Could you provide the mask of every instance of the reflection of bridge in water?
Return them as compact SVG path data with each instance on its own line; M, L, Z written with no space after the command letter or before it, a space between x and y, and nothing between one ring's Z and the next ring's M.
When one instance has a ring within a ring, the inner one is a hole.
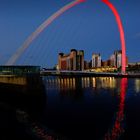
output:
M105 136L105 140L118 140L122 135L125 131L124 128L124 123L123 125L124 117L125 112L124 114L125 100L126 94L127 82L127 78L123 78L121 79L120 88L121 86L120 93L120 100L119 107L118 111L115 116L115 122L113 124L112 128L107 132Z
M111 93L113 95L109 90L111 90L111 91L115 89L117 94L117 97L119 97L119 101L118 108L113 117L111 127L110 127L105 135L104 140L118 140L122 135L125 131L124 125L124 121L125 111L124 112L125 105L125 101L127 86L127 78L123 78L105 77L69 77L47 76L49 77L44 77L45 84L48 90L49 89L55 89L55 88L59 90L59 87L62 92L59 93L64 93L63 90L66 91L67 94L64 95L69 95L69 90L77 90L77 91L75 95L79 94L77 93L81 93L83 92L76 89L78 89L79 86L79 89L83 88L81 89L87 88L85 89L92 88L93 88L93 93L97 93L95 92L99 90L101 91L103 87L103 90L106 89L107 93ZM74 95L74 92L72 92L72 95Z

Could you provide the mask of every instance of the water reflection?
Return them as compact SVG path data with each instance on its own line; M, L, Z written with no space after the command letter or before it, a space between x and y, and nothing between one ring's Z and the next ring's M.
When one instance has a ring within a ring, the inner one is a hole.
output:
M8 132L12 135L16 131L15 137L10 137L21 139L24 133L23 126L21 129L21 125L24 125L24 128L29 131L31 135L38 139L52 139L56 137L55 135L56 133L49 132L50 129L59 134L73 140L84 139L91 139L98 140L102 139L109 140L116 140L123 137L130 137L129 132L135 135L139 136L139 130L138 128L138 132L134 132L137 126L139 128L139 115L140 117L139 108L140 104L139 102L140 98L134 96L136 92L140 92L139 86L140 84L140 79L129 79L129 88L127 89L127 78L95 77L59 77L47 76L43 77L43 81L45 88L41 89L35 86L35 80L33 79L28 81L29 85L25 87L20 85L10 86L7 90L7 88L0 84L1 93L0 96L0 128L6 127ZM15 115L17 115L18 123L16 119L13 121ZM127 124L127 128L123 128L125 123ZM36 84L39 86L42 84ZM123 120L125 115L125 121ZM20 122L20 128L18 127ZM127 99L126 96L126 91L127 93ZM127 101L125 105L125 100ZM19 135L17 133L20 131ZM124 112L124 108L126 109Z
M70 118L76 118L70 112L74 112L74 114L80 119L76 120L73 120L72 124L78 129L84 133L86 133L82 136L85 138L90 136L89 131L90 133L91 129L88 129L88 125L92 126L92 131L95 133L92 133L92 138L95 139L99 139L104 137L105 140L118 140L125 130L124 129L124 109L126 92L127 84L127 78L123 78L105 77L69 77L71 78L65 77L48 77L45 79L45 83L48 95L51 99L50 106L54 106L50 109L56 108L55 109L59 110L59 113L62 119L62 116L68 116L66 115L73 116ZM87 125L84 125L85 128L84 131L80 129L78 125L84 123ZM64 124L65 128L69 130L65 125L66 121L62 121L61 127L64 122ZM55 113L50 117L56 116L60 116L56 113ZM63 128L56 126L59 127L55 129L59 130L62 129L64 132ZM77 137L73 139L75 139L79 137L78 132L76 133ZM52 111L52 110L47 112L47 114L51 113ZM78 99L76 98L81 99L80 102L75 99ZM59 124L59 122L55 121L55 124ZM53 100L53 98L57 98L57 100ZM54 120L53 121L50 125L50 126L53 124ZM79 120L79 123L76 127L76 125ZM86 128L89 132L85 132L87 131L85 130ZM62 97L67 97L65 98L60 98ZM53 110L54 113L56 111L54 110ZM63 112L67 112L66 114ZM106 114L105 116L102 114ZM84 118L88 118L87 120ZM72 131L76 131L75 129ZM46 116L49 117L49 115ZM72 101L77 101L75 102ZM86 109L83 108L88 108ZM63 110L62 112L60 111ZM107 126L112 126L110 127Z
M114 92L121 89L117 88L115 87L117 87L119 82L120 82L120 79L117 79L117 80L113 77L70 77L46 76L48 77L44 77L43 81L44 81L47 92L50 93L50 91L57 91L57 97L54 98L59 98L59 96L61 97L65 96L72 97L72 98L77 100L78 99L82 99L83 97L83 93L87 92L85 91L83 90L92 89L90 90L89 90L88 94L100 94L100 90L108 90L108 91L112 96L115 95L116 92ZM52 96L54 95L53 93Z
M46 84L45 84L47 89L53 89L70 90L75 90L79 87L80 88L86 88L91 87L99 89L101 88L108 89L112 89L116 88L117 84L116 79L113 77L53 77L49 76L46 78L44 78L44 80Z
M119 139L119 138L125 130L124 129L123 120L124 122L124 113L125 99L126 95L127 83L127 78L123 78L121 79L120 92L120 100L118 112L116 114L115 118L115 122L114 122L111 130L109 130L105 136L105 140L115 140Z
M55 131L65 135L67 137L74 140L84 138L86 139L91 137L93 139L98 140L104 136L108 128L108 124L112 123L111 122L112 117L118 108L118 94L120 90L120 83L121 79L117 79L109 77L55 77L47 76L49 77L44 77L44 81L46 89L47 96L46 115L45 119L47 119L47 125L55 130ZM92 126L92 129L88 128ZM106 116L103 115L106 114ZM83 135L80 134L82 133Z
M30 127L28 122L26 121L21 121L26 119L29 114L30 118L30 121L35 119L35 120L39 118L42 113L44 109L45 99L45 89L42 82L40 78L34 77L28 77L28 78L24 78L24 79L26 79L28 84L22 85L23 84L9 83L0 83L0 93L1 91L0 98L0 131L0 139L6 140L10 138L11 139L18 139L23 140L28 139L32 140L32 134L30 134L26 131L29 130L30 130L31 127ZM21 80L23 79L23 78L19 78L18 79L17 83ZM20 112L25 112L24 114Z
M135 79L135 89L136 93L139 93L140 91L140 79Z

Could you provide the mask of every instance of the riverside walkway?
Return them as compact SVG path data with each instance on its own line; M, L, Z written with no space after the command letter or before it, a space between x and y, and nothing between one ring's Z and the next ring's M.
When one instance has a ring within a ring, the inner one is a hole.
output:
M122 77L135 78L140 77L140 73L131 73L129 72L125 74L120 73L106 72L97 72L81 71L66 71L50 70L41 70L40 73L41 76L45 76L49 75L56 76L77 76L88 77L86 76L91 77Z

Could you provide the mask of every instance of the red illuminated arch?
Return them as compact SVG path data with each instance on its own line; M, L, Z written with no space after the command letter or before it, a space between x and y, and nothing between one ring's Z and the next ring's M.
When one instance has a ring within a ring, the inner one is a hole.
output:
M117 22L120 34L121 45L122 51L122 74L125 74L126 72L126 49L125 42L124 31L121 19L117 10L112 3L108 0L102 0L102 2L104 2L112 11L116 19L116 23Z

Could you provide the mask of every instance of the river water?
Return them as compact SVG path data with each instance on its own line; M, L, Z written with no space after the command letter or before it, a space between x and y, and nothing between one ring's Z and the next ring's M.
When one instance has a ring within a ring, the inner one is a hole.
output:
M140 138L139 131L140 133L140 79L135 78L129 79L125 78L101 77L63 77L47 76L42 78L44 86L43 92L38 93L34 93L30 95L18 95L21 93L14 93L12 96L12 93L6 93L6 96L2 95L0 99L1 117L0 115L1 125L1 131L4 127L3 136L7 137L4 134L5 132L15 139L25 139L29 138L35 140L51 140L55 139L74 140L139 140ZM12 98L13 102L10 102Z

